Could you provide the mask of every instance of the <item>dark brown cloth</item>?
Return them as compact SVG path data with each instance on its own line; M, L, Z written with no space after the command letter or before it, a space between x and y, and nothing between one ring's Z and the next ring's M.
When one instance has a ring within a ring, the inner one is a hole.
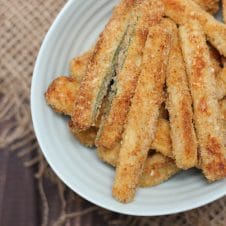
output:
M38 226L37 211L37 192L35 188L35 183L33 174L32 170L29 170L24 167L21 161L18 161L17 157L13 154L6 150L0 152L0 215L0 225L3 226L12 226L10 225L25 226L29 221L29 226Z
M44 36L55 17L66 1L62 0L0 0L0 118L0 226L22 226L71 225L82 226L101 225L111 226L115 225L130 226L136 225L143 226L149 225L156 226L179 226L183 225L192 226L215 226L226 225L226 198L223 198L213 203L201 208L183 213L169 216L155 217L134 217L113 213L98 207L79 197L69 189L56 177L43 158L40 151L33 131L30 113L29 99L30 91L30 85L35 59Z

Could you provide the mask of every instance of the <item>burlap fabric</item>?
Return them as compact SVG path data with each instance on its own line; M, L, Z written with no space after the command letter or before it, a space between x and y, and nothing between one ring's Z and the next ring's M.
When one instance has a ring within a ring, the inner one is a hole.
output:
M168 216L158 217L134 217L116 214L98 207L84 200L65 187L48 166L41 154L33 131L30 112L29 98L30 92L30 84L35 60L40 46L45 34L59 11L66 2L65 0L0 0L0 103L0 147L3 151L10 150L16 155L18 155L18 161L23 161L25 167L35 170L34 180L36 180L38 194L41 223L40 224L44 226L49 225L116 225L154 225L152 226L188 225L195 226L226 225L226 198L223 198L213 203L201 208L183 213Z

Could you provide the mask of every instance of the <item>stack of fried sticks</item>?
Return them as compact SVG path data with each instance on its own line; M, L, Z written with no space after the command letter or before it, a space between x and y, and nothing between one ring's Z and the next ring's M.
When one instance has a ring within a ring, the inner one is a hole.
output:
M211 182L226 177L226 150L225 146L226 112L226 68L225 64L226 50L226 25L218 21L210 14L218 11L218 0L121 0L113 12L112 16L92 49L80 56L73 59L70 65L70 77L60 76L51 83L45 95L46 101L55 111L70 116L69 127L78 140L89 147L96 146L99 159L117 168L112 192L114 197L121 202L130 202L134 198L137 186L153 186L165 181L181 169L185 170L194 167L201 169L205 177ZM222 1L223 7L223 14L226 18L226 1Z

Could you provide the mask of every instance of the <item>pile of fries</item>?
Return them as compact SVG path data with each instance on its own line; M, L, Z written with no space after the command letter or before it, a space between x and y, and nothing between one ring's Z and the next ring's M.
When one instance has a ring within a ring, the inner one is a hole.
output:
M113 197L119 201L125 203L132 201L139 186L144 187L156 185L168 179L181 170L185 170L195 167L201 169L207 180L211 182L226 177L226 150L225 146L226 118L226 65L226 25L216 20L211 14L217 12L219 8L219 0L121 0L118 6L114 8L112 16L92 49L80 56L73 59L70 65L70 77L60 76L51 83L45 94L46 101L55 111L70 116L69 128L78 140L84 145L97 148L97 154L100 159L116 168L115 178L112 191ZM223 7L223 14L226 19L226 1L222 1Z

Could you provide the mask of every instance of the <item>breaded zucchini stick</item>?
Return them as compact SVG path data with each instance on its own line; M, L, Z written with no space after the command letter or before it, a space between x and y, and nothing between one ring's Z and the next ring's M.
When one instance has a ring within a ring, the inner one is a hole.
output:
M87 66L89 61L93 55L94 49L92 48L83 54L79 56L72 59L70 63L70 73L71 77L73 77L79 83L81 83L82 80L85 75L87 70Z
M206 178L210 181L220 179L226 176L226 151L224 147L223 140L222 119L216 93L216 82L214 72L211 68L211 62L207 44L206 43L205 35L199 22L195 20L189 20L185 25L180 27L180 37L182 44L182 48L187 70L192 97L193 101L195 125L199 146L199 164L203 171Z
M114 65L120 48L120 44L125 36L128 28L130 16L135 4L135 0L122 0L119 4L114 10L111 18L106 26L104 30L100 35L96 45L94 51L93 55L89 62L85 76L83 77L75 103L72 119L77 128L81 130L84 130L95 124L96 119L99 113L99 109L103 99L107 92L108 86L115 72Z
M142 69L132 102L130 110L128 114L128 120L126 125L120 150L119 159L116 170L115 179L112 192L114 197L121 202L130 202L134 197L144 166L145 161L146 161L149 148L154 138L155 134L159 111L163 98L163 88L165 81L165 70L168 59L168 55L170 47L170 34L166 31L164 22L158 25L150 27L148 37L145 46L143 56Z
M206 12L196 3L192 0L163 0L163 1L165 5L165 11L166 15L175 21L176 23L181 25L192 19L197 19L200 23L202 26L207 37L210 42L222 55L226 56L226 25L216 20L213 16Z
M218 12L219 8L219 2L221 1L217 0L194 0L196 3L200 5L203 9L212 14L214 14Z
M166 80L168 97L166 105L169 113L170 125L170 133L172 141L173 152L176 162L176 164L179 168L186 169L196 166L197 162L197 142L193 124L193 116L191 95L190 95L185 67L180 44L179 40L178 31L176 24L172 21L168 19L168 24L167 28L171 30L172 36L172 44L169 56L169 60L166 73Z
M74 95L78 92L79 86L79 84L73 78L64 76L60 76L55 79L52 82L45 93L45 97L46 101L54 110L54 111L67 115L72 115L73 111L73 107L76 95Z
M159 153L155 153L152 155L148 156L148 157L145 163L143 172L139 182L140 187L148 187L157 185L167 180L178 172L179 172L179 168L178 168L173 160L167 157L166 157Z
M131 100L134 94L138 78L140 74L143 51L147 35L147 28L152 25L158 23L163 15L164 11L163 4L159 1L154 0L152 1L147 1L147 0L142 3L136 8L135 13L137 15L138 19L137 25L136 25L133 37L131 39L126 58L123 66L121 70L117 76L115 80L114 86L115 92L110 109L108 113L103 119L97 136L96 145L99 147L104 147L108 149L114 148L114 145L120 141L122 136L124 123L125 123Z

